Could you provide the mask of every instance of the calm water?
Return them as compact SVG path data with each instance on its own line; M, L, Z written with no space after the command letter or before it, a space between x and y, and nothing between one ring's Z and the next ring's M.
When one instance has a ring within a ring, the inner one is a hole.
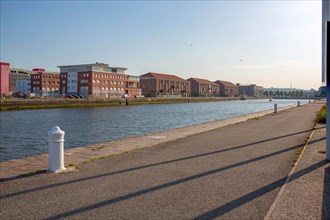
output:
M0 161L10 160L47 152L47 133L52 127L56 125L66 132L65 137L65 148L72 148L110 141L132 136L136 136L190 125L203 123L225 118L237 116L265 110L273 109L274 103L277 103L279 107L297 104L297 100L274 100L270 102L267 100L248 100L242 101L173 104L155 105L125 106L121 107L100 107L92 108L70 109L33 110L0 112L0 117L1 121L0 128ZM301 104L308 101L301 100Z

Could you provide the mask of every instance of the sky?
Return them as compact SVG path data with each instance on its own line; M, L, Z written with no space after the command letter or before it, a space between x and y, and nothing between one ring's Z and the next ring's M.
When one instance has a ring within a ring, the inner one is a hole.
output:
M316 1L36 1L6 1L0 0L0 62L9 62L11 67L29 69L39 67L51 71L60 71L56 66L101 62L114 66L127 67L129 75L141 75L148 72L155 72L176 75L185 79L192 77L208 79L212 81L223 80L244 84L256 84L267 88L271 87L288 88L292 87L303 89L317 89L321 84L321 31L322 1Z

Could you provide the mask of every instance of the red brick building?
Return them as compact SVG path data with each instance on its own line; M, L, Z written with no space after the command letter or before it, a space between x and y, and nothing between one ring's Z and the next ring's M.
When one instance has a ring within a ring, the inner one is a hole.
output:
M238 86L228 81L218 80L214 82L220 86L220 96L225 97L231 97L238 96L239 94L238 90Z
M140 82L140 78L137 76L128 76L126 83L126 94L129 96L134 97L139 96L141 95Z
M69 95L80 95L86 97L99 97L103 98L120 97L126 94L129 96L136 96L141 94L141 90L139 88L139 82L138 77L130 76L124 73L128 68L118 67L111 67L107 64L101 63L95 63L91 64L86 64L72 65L58 66L60 69L60 92L62 96Z
M206 97L219 96L219 85L210 81L206 79L194 78L190 78L187 80L191 82L191 95L193 96Z
M37 68L36 68L32 70L31 79L31 93L42 96L55 97L59 95L60 83L60 74L57 72L46 72L45 69Z
M190 96L190 82L174 75L155 73L150 72L140 76L140 81L142 90L142 94L149 97L164 96L174 96L185 97Z
M0 95L9 95L9 81L10 67L10 63L2 62L0 62L0 66L1 70L0 75Z

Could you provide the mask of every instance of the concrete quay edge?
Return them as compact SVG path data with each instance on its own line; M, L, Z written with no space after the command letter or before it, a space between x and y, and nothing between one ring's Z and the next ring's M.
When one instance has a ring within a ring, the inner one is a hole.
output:
M239 123L251 119L264 116L273 113L273 109L269 110L263 111L235 117L208 122L200 124L153 133L140 136L126 138L109 142L102 143L74 148L65 150L64 157L65 166L68 167L74 165L78 165L82 163L89 162L106 157L113 156L144 148L151 147L167 142L209 131L233 124ZM47 153L24 158L0 162L0 182L31 175L47 171L48 161L48 157ZM296 105L292 105L278 108L278 112L288 109L296 107ZM68 169L69 171L73 169Z

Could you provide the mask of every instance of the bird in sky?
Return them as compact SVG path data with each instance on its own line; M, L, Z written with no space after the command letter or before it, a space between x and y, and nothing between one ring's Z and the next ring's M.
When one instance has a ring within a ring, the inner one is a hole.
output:
M241 59L240 61L242 62L244 60Z

